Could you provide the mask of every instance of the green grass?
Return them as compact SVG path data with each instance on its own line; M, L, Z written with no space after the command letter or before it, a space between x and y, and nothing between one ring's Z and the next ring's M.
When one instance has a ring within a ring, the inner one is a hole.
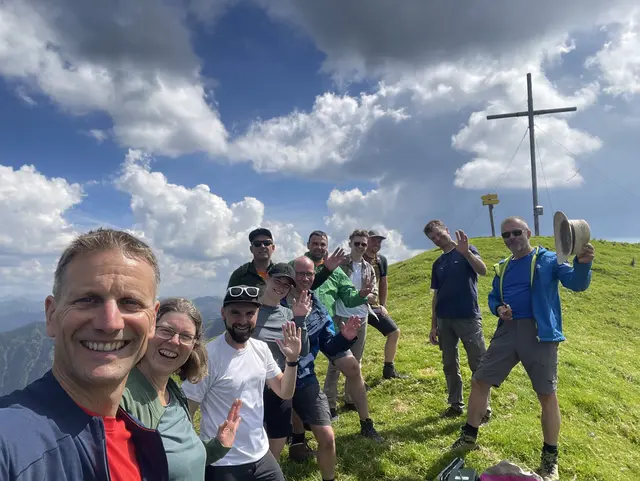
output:
M584 293L575 293L561 288L566 341L560 345L559 386L558 394L563 421L560 437L560 474L562 480L633 480L640 476L640 362L636 356L640 352L640 266L631 267L632 258L640 259L640 245L595 241L596 252L591 287ZM439 349L428 344L431 296L429 290L431 265L440 252L432 249L416 257L391 266L389 276L389 311L403 331L396 361L397 369L412 376L405 380L382 381L383 338L376 330L369 328L362 371L372 389L369 393L371 416L387 443L377 445L359 436L358 415L353 412L343 413L334 425L338 458L336 479L368 481L379 480L431 480L455 456L447 449L456 438L464 419L442 419L438 416L446 407L446 389ZM538 467L542 440L539 403L520 364L500 388L492 390L493 420L481 428L479 438L480 449L466 455L467 464L479 472L503 459L534 469ZM492 277L491 265L506 256L508 252L500 239L473 239L491 272L479 281L479 287L486 339L488 343L498 321L486 308ZM315 459L304 464L289 462L285 448L281 462L288 481L320 480ZM465 351L461 348L460 357L467 401L470 376ZM318 372L322 383L326 367L326 358L318 356ZM552 238L539 238L532 241L553 248Z

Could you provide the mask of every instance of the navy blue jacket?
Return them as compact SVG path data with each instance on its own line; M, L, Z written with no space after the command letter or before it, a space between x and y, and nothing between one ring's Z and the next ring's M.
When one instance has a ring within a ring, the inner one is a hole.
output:
M91 480L110 481L106 452L106 442L104 424L101 418L88 415L65 392L49 370L44 376L24 388L0 398L0 481L40 481L44 480L67 481ZM168 472L166 457L160 435L157 431L145 428L120 408L117 415L123 418L135 444L138 461L144 481L168 481Z
M329 358L349 349L355 342L357 337L350 341L345 338L340 332L336 334L333 321L331 317L314 292L310 291L312 298L312 308L306 320L306 326L309 343L309 353L300 358L297 373L297 378L296 387L301 388L314 382L318 382L315 371L315 360L320 350ZM285 307L289 307L286 298L281 301Z

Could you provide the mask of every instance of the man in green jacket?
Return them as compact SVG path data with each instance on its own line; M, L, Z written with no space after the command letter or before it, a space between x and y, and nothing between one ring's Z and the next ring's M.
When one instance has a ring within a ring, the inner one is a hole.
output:
M372 293L375 285L373 281L367 283L358 291L349 278L342 269L333 269L328 278L316 289L316 293L322 303L326 308L333 319L336 313L336 302L339 298L346 307L357 307L373 299ZM328 260L328 237L326 233L316 230L310 234L307 246L309 250L305 255L315 263L316 277L321 273L324 272L325 264Z

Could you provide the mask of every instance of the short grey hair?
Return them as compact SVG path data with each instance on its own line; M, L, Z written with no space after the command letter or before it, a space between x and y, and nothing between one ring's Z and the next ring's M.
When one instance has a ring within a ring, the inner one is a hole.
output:
M501 223L500 227L501 231L504 227L504 225L510 222L518 222L522 224L528 229L529 229L529 227L527 223L522 217L516 216L512 216L505 218Z
M54 274L53 293L54 297L59 297L66 271L72 260L79 255L91 252L102 252L117 249L121 251L125 257L146 261L153 269L155 274L156 290L160 282L160 272L157 259L152 250L147 244L129 233L119 230L99 228L78 236L64 251L59 260Z

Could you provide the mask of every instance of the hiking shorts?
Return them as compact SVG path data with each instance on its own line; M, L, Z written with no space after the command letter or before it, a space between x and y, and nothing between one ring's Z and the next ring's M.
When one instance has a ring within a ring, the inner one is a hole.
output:
M316 378L316 381L302 387L296 387L293 399L293 409L298 415L303 423L313 426L327 426L331 425L331 417L329 405L327 397L321 389Z
M383 315L380 311L374 309L375 315L369 312L368 319L368 324L376 329L385 337L399 329L398 327L393 319L387 315Z
M554 393L557 389L558 353L558 342L538 342L537 337L537 328L535 320L530 318L507 321L500 320L496 330L478 368L472 377L477 380L485 382L498 388L516 365L521 362L531 381L534 391L540 395L548 395Z
M279 439L286 438L290 435L292 428L291 422L292 406L292 400L283 400L272 390L267 386L265 386L263 395L264 411L264 426L269 439Z

